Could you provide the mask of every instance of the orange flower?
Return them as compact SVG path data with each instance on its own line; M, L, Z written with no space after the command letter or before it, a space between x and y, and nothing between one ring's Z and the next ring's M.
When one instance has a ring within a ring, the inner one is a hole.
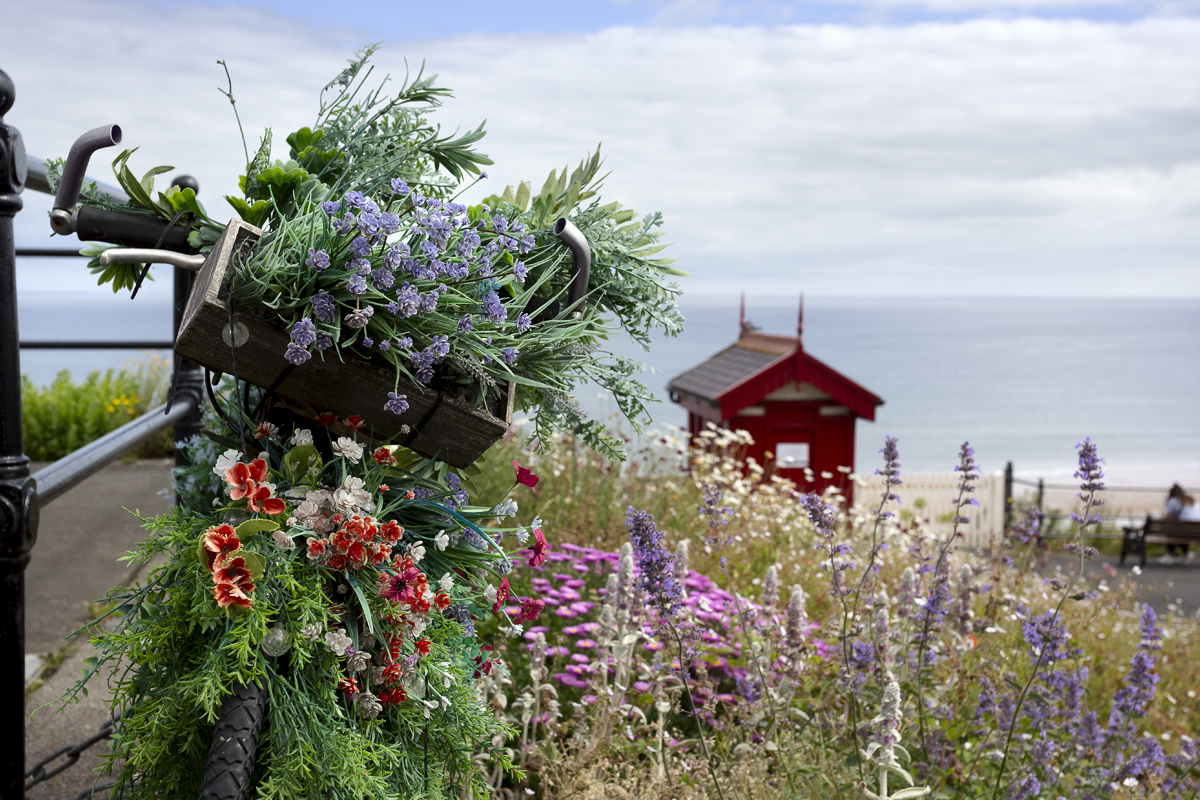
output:
M213 578L214 582L220 584L232 584L242 587L245 592L253 591L252 575L246 567L245 559L239 556L232 556L225 559L214 573Z
M213 571L217 563L222 561L231 553L240 548L240 541L234 528L227 523L207 529L203 537L203 545L209 571Z
M393 686L401 680L403 672L401 665L397 664L391 664L384 669L382 675L382 679L385 685L389 686Z

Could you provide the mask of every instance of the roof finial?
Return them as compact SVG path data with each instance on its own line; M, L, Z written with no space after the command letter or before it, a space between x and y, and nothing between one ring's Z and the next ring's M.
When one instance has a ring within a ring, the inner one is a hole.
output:
M797 335L797 341L798 349L802 349L803 320L804 318L804 295L801 291L800 296Z
M745 293L743 289L741 295L739 329L739 339L746 328L745 305Z

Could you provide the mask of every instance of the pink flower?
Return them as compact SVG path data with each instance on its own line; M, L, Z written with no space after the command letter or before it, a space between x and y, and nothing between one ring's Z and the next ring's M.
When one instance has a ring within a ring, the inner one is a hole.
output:
M497 592L496 600L492 608L492 612L498 612L511 595L511 588L507 578L503 578L500 586Z
M530 597L524 599L522 602L519 619L530 622L537 621L539 615L545 606L545 602L539 599Z

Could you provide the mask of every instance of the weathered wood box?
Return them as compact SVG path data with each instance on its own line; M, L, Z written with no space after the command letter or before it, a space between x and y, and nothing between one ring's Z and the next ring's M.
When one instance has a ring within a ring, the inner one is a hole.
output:
M315 419L321 412L333 412L340 420L355 414L362 416L374 440L398 442L420 453L465 468L506 433L511 423L515 386L510 381L493 407L481 408L469 386L455 393L439 391L402 379L397 388L392 365L338 356L335 349L316 354L302 365L294 366L283 357L290 339L286 332L269 324L250 309L235 309L232 331L225 278L238 254L248 250L261 234L261 230L239 220L231 221L199 270L176 340L175 351L214 371L232 375L282 395L293 410ZM399 416L383 409L391 391L407 396L409 411Z

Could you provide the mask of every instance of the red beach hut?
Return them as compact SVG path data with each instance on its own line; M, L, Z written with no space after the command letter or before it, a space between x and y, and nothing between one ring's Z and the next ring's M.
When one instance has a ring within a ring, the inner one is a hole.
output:
M874 422L876 407L885 402L878 396L803 350L803 297L796 337L765 334L746 321L743 297L739 338L736 342L695 367L673 378L668 385L671 399L688 410L690 435L694 438L702 432L709 421L723 428L747 430L756 442L746 453L765 465L773 458L775 471L806 490L820 491L830 485L840 486L849 495L849 485L837 467L854 468L856 420L862 418ZM806 480L806 470L811 470L812 482Z

